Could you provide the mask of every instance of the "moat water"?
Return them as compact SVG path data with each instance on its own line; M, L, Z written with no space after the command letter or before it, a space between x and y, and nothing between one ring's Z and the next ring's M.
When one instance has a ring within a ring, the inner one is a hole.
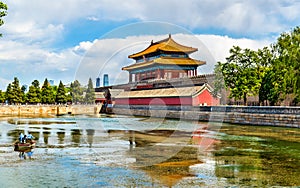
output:
M217 123L134 117L97 115L97 116L28 117L0 117L0 187L243 187L300 186L300 129L273 127L236 125ZM36 145L32 159L20 159L17 152L13 152L13 143L18 137L19 132L30 133L35 137Z

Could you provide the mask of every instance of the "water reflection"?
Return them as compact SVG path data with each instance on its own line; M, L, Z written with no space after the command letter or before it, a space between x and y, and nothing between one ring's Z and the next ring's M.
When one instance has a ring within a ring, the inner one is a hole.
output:
M57 174L55 161L61 161L62 168L73 174L69 176L81 187L85 187L80 182L80 178L91 178L98 179L104 178L103 182L97 183L109 186L125 186L132 185L132 181L139 181L141 186L204 186L208 187L241 186L255 186L259 187L272 186L299 186L300 169L300 129L290 129L233 125L224 124L219 130L205 123L183 122L180 128L176 128L177 120L165 120L157 127L158 120L147 120L140 118L114 117L79 117L75 119L70 117L60 117L58 118L40 118L36 120L23 118L0 122L0 135L1 145L8 148L1 148L0 154L3 161L6 156L15 156L12 150L9 154L9 145L17 139L20 131L26 134L30 133L37 139L36 159L31 165L41 166L50 169L50 173ZM118 174L119 178L115 178L113 184L104 177L113 177L112 171ZM90 171L90 173L77 175L79 170L84 171ZM5 173L12 173L14 168L10 167ZM5 161L0 163L2 165L6 163L11 165L15 163ZM54 181L49 177L43 181ZM138 127L139 129L128 129L128 127ZM60 171L62 178L67 175ZM135 172L130 175L129 170ZM101 171L105 167L106 171ZM92 183L92 187L97 186Z
M43 143L46 145L48 145L48 143L50 132L46 131L43 131Z
M295 177L300 177L300 152L300 134L299 130L264 127L258 127L242 126L238 127L232 126L224 126L222 131L228 134L235 132L235 135L224 135L221 142L217 144L214 153L216 164L216 169L215 173L217 177L222 177L227 178L228 182L233 184L250 186L253 185L261 187L278 185L291 186L297 186L300 184L300 180ZM291 131L295 132L293 136L289 138L286 138L286 134ZM240 136L245 135L259 135L259 137L247 136ZM293 139L293 142L285 141ZM270 132L270 129L275 130Z
M81 139L81 130L77 129L71 129L71 134L72 138L71 142L72 141L74 146L79 146L81 142L80 137Z
M59 129L61 130L56 133L58 138L58 144L62 145L63 144L64 144L65 133L64 129Z
M90 149L92 147L94 134L95 134L95 130L93 129L86 129L87 135L87 141L89 145Z

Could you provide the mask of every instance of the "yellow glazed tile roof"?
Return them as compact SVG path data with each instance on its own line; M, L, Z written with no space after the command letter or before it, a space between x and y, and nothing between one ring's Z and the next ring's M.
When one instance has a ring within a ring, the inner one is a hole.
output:
M152 65L156 64L165 65L170 65L187 66L199 66L207 63L204 61L195 60L190 58L181 58L163 57L158 57L160 58L153 59L153 60L140 63L135 63L128 66L122 68L122 70L127 70L127 71L135 69L141 68Z
M194 52L198 50L197 48L189 47L179 44L172 39L170 35L169 38L156 42L155 43L151 42L150 46L145 49L145 50L139 52L128 56L130 58L135 58L140 57L147 54L155 52L159 50L170 52L179 52L190 53Z
M144 90L126 91L122 92L114 98L146 98L165 97L177 97L192 96L196 96L200 92L204 91L202 90L207 87L206 85L202 85L202 86L180 87L176 88L164 88L156 89Z

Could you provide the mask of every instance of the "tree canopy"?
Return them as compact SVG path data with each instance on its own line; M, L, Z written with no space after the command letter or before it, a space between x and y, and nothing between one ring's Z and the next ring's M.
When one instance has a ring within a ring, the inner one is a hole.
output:
M242 49L237 46L233 46L230 50L230 56L226 58L226 62L223 63L219 62L215 68L215 74L217 75L221 73L224 79L224 86L220 85L220 81L216 80L215 84L215 93L221 92L222 88L230 90L229 98L233 98L236 100L243 99L245 106L247 103L247 98L250 96L258 96L260 104L280 105L282 101L286 101L285 105L298 105L300 102L300 27L296 27L290 32L286 33L282 33L275 43L256 51L248 49Z
M43 85L41 89L41 102L44 104L54 104L55 102L55 95L54 90L51 86L47 78L44 81Z
M56 97L55 102L59 104L63 104L67 102L67 100L66 91L64 86L62 82L61 80L57 89Z
M41 92L40 85L38 80L34 80L32 83L32 84L29 88L29 90L27 94L26 93L27 103L32 104L36 104L41 103Z
M90 104L94 104L95 102L95 93L92 80L93 79L89 78L88 85L86 92L85 99L85 103Z
M72 83L71 84L70 88L71 87L72 102L75 103L75 104L84 102L83 98L83 94L84 88L83 88L78 80L76 80Z
M4 24L4 22L2 18L7 15L7 11L8 9L7 5L0 1L0 26ZM0 38L2 36L1 32L0 34Z

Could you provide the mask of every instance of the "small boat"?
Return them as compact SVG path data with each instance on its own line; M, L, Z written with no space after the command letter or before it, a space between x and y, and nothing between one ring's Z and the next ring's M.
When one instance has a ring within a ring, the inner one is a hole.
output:
M32 143L20 143L18 142L14 144L14 151L21 152L29 152L34 148L35 142L33 141L30 142Z

